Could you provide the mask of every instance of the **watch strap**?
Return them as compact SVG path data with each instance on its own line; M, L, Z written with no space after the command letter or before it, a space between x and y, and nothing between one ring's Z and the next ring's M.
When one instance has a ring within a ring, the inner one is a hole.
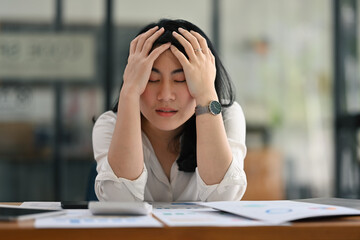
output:
M196 116L207 113L210 113L209 106L205 106L197 105L195 109L195 114Z

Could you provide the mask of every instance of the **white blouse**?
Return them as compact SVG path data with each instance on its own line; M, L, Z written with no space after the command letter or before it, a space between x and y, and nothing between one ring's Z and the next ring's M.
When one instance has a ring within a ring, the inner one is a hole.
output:
M114 173L108 162L107 156L113 133L117 117L116 113L109 111L102 114L97 120L93 129L93 147L95 160L97 161L97 170L98 174L95 181L95 191L97 196L100 201L146 201L150 202L199 201L235 201L241 199L246 189L247 183L245 173L243 169L245 155L247 150L245 144L245 120L242 109L238 103L234 102L232 106L228 108L224 108L222 114L227 136L232 152L232 162L221 182L213 185L206 185L200 176L197 169L193 172L187 172L179 171L176 161L172 164L170 175L170 182L158 161L151 144L146 135L142 133L143 150L144 158L144 169L141 175L136 180L130 180L123 178L118 178Z

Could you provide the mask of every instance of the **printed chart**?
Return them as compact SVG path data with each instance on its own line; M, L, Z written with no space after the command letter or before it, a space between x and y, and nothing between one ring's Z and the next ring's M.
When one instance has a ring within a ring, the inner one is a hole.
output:
M309 203L285 200L281 201L240 201L234 202L230 201L222 202L218 202L198 203L205 206L235 214L237 215L271 223L278 224L305 218L329 216L350 215L360 215L360 211L355 209L337 206Z

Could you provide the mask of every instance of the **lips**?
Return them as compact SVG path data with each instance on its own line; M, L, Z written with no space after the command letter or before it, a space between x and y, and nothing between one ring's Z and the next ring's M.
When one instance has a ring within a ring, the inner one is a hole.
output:
M159 108L155 110L158 112L163 112L167 113L172 112L177 112L177 110L170 108Z
M158 108L154 111L157 111L155 112L161 116L165 116L167 117L172 116L178 112L176 109L170 108Z

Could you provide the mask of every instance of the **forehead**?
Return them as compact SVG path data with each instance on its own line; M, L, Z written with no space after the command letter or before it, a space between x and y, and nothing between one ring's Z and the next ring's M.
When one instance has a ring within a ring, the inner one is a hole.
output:
M177 69L182 69L182 66L178 60L175 56L171 51L172 50L165 50L154 62L153 67L159 70L163 70L170 69L170 70Z

